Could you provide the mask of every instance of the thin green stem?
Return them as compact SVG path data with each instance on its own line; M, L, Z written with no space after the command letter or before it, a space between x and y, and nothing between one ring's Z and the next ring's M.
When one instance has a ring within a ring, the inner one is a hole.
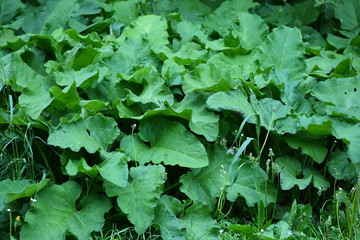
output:
M269 136L271 129L273 126L274 119L274 115L275 109L273 109L270 122L268 130L266 134L266 136L262 146L259 154L258 159L260 159L265 146Z
M166 192L182 184L181 182L177 182L173 184L164 189L163 192Z
M9 213L9 218L10 222L9 227L9 234L11 240L12 237L12 227L13 223L12 214L10 209L7 209L7 210Z
M133 147L134 155L135 166L138 167L137 153L135 145L134 136L134 131L136 127L136 124L132 124L134 125L131 125L132 130L131 134L132 138L132 143Z

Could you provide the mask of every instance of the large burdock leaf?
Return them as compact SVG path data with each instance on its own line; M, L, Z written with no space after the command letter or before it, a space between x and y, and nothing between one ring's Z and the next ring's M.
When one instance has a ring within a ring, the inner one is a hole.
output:
M182 86L183 91L187 94L193 91L203 90L208 91L224 91L235 88L241 83L238 80L234 79L229 76L229 69L222 69L217 66L218 65L216 61L212 63L206 63L198 65L195 70L185 74L183 79Z
M62 89L56 86L54 86L49 89L53 96L54 96L54 101L53 99L52 105L58 109L64 110L69 109L73 111L76 111L81 107L79 106L80 100L79 96L76 89L75 81L71 85Z
M324 161L327 154L328 150L325 146L325 139L320 139L315 137L315 136L308 134L300 134L300 133L297 135L292 135L289 137L284 137L285 141L294 149L298 149L300 148L302 152L312 157L314 161L315 161L320 164Z
M161 165L150 165L144 166L134 167L130 169L130 180L125 188L118 187L112 184L105 183L106 192L108 196L118 196L117 201L118 205L123 212L128 214L128 220L134 224L136 232L139 234L143 233L151 224L154 219L154 210L157 204L157 201L160 197L162 191L162 187L166 179L165 168Z
M56 129L49 135L48 142L51 145L58 146L64 149L69 148L75 152L79 151L81 147L84 147L89 153L93 153L100 149L106 150L107 146L110 144L119 136L120 132L114 119L109 117L105 117L101 115L94 115L96 116L91 116L76 122L66 123L62 124L60 128Z
M139 12L136 1L132 0L128 1L115 2L113 6L114 13L114 17L121 22L128 25L129 24L135 19L137 18Z
M0 17L0 25L3 25L11 23L12 18L16 16L17 15L19 10L24 8L25 7L24 3L21 2L21 0L15 0L13 1L1 1L0 4L0 8L2 9L2 13Z
M181 166L193 168L200 168L208 165L208 157L204 147L191 133L187 131L185 127L179 123L163 119L149 119L148 121L144 121L140 126L140 130L139 135L142 140L146 142L150 142L151 148L145 151L139 153L139 158L143 158L156 163L164 162L166 164L173 165L177 164Z
M239 12L248 12L249 9L255 7L259 3L255 3L251 0L233 0L229 1L225 1L213 12L207 16L204 20L204 26L212 30L216 31L221 35L226 35L228 32L228 28L223 26L229 26L233 24L237 20L237 16Z
M28 197L32 196L39 191L45 187L49 180L45 179L38 183L33 183L32 181L28 180L17 180L13 181L9 179L7 179L0 182L0 210L1 212L4 208L6 203L8 203L20 198Z
M75 1L69 0L59 0L57 1L41 1L42 4L37 8L28 8L28 12L24 15L25 17L18 19L22 24L22 29L27 33L32 33L36 34L40 33L44 35L52 33L55 29L60 28L65 28L68 21L70 17L74 15L79 8L79 4Z
M239 89L235 90L232 90L224 92L219 92L215 93L208 98L206 102L207 106L211 109L215 110L216 111L227 110L231 111L240 112L245 115L255 114L255 111L253 107L248 101L248 100L247 96L243 90Z
M226 181L226 177L224 173L226 166L230 163L233 156L231 155L227 155L225 150L220 148L212 148L208 150L209 160L209 166L199 169L193 169L184 175L179 179L182 184L180 190L186 194L190 199L205 203L212 210L216 203L216 198L220 196L221 188L225 188Z
M251 102L254 108L259 116L261 125L265 127L267 129L269 129L271 125L271 122L274 121L285 118L288 114L290 114L291 109L288 105L284 105L281 101L275 100L271 98L266 98L258 100L253 97L252 99L251 97Z
M346 122L336 121L334 119L332 127L332 132L335 137L339 139L342 139L346 144L347 142L347 151L348 155L350 158L352 163L360 163L360 123L354 124L350 124Z
M212 112L213 111L208 110L205 103L206 99L204 95L193 93L188 93L184 98L179 104L174 105L175 111L181 114L182 113L188 110L192 111L189 117L189 126L191 130L197 134L201 134L209 141L213 141L217 138L219 130L219 125L218 123L219 117Z
M127 164L125 160L125 156L123 153L119 152L108 152L102 151L101 153L101 157L104 161L100 164L97 167L99 171L101 176L106 180L112 183L121 187L125 187L127 185L128 175L128 168Z
M76 205L76 201L79 197L81 193L81 187L75 182L69 181L61 185L53 185L40 192L35 196L36 202L33 202L30 210L26 213L25 218L26 223L23 227L20 234L21 239L27 240L40 239L56 240L65 239L65 234L69 232L75 235L80 240L88 240L92 231L100 231L104 223L104 219L103 215L112 207L109 199L95 195L89 195L80 201L81 207L79 211Z
M130 38L126 38L117 51L116 51L110 56L104 59L104 62L106 66L112 74L120 74L121 78L130 79L136 71L140 71L138 68L151 65L156 66L156 64L150 51L150 44L148 41L141 38L134 39Z
M185 240L185 235L183 231L182 232L181 220L176 217L179 212L183 209L183 204L177 199L171 196L162 195L159 200L155 210L155 216L154 223L159 225L161 231L161 235L163 239Z
M360 95L360 76L356 76L351 78L335 78L324 81L319 83L314 87L313 91L313 95L320 100L327 103L330 103L326 110L329 115L338 115L353 118L360 120L360 105L359 101Z
M202 203L195 201L192 206L186 209L186 213L185 217L181 220L183 227L186 228L186 239L201 239L214 240L219 239L218 235L217 235L219 227L216 221L212 217L208 208Z
M154 91L155 91L154 87L152 85L153 93L146 98L150 101L144 103L156 103L159 107L152 110L148 110L143 114L139 116L133 115L130 107L125 107L122 102L118 102L117 107L119 114L120 118L131 118L140 120L141 119L158 116L172 116L181 118L185 119L189 121L189 126L192 131L197 134L202 135L209 141L215 141L218 135L219 127L218 122L219 118L214 112L207 109L205 102L207 98L202 94L196 93L194 92L187 94L181 102L173 104L172 106L166 107L163 101L159 101L155 95ZM141 95L139 98L130 97L130 92L128 98L132 100L136 99L140 100L134 102L139 102L145 100ZM147 92L151 92L151 89L148 89ZM160 90L158 87L156 91ZM172 93L170 97L173 97Z
M355 0L343 0L338 6L334 7L335 15L336 18L340 20L342 29L350 31L354 30L360 26L360 2Z
M274 29L272 33L268 35L267 40L261 45L259 55L259 60L262 69L275 68L276 70L287 69L291 75L297 74L305 69L305 63L303 59L304 47L302 43L302 38L300 30L296 28L291 28L284 26L280 26Z
M26 108L29 116L34 119L38 119L43 110L48 106L49 106L53 98L50 95L49 89L50 85L50 80L40 75L37 76L37 77L29 81L28 86L24 89L22 94L19 98L19 103Z
M127 37L134 40L141 38L142 36L146 37L151 44L152 49L156 49L168 44L167 22L164 16L146 15L148 16L142 16L138 18L133 22L132 22L131 26L126 27L121 35L117 41L120 44L124 42Z
M286 190L288 190L292 188L296 185L298 185L299 189L302 190L306 188L309 184L312 178L311 174L305 178L298 178L298 176L302 172L302 168L300 162L297 160L291 157L278 157L275 162L277 167L277 171L281 172L280 173L280 179L281 189Z
M340 152L339 150L335 150L330 156L330 160L327 163L328 172L335 178L339 180L345 180L350 182L355 185L358 181L358 177L360 173L360 163L351 163L346 152Z
M62 154L61 159L62 165L65 166L66 173L70 176L75 176L79 173L83 173L87 175L93 179L100 173L101 177L105 180L111 182L111 183L124 188L127 184L128 178L128 168L127 163L125 159L125 154L118 152L112 152L100 151L100 156L103 161L99 164L94 164L93 166L89 166L86 160L82 156L79 160L79 154L73 154L73 152L68 152L66 151Z
M134 102L144 104L151 104L159 106L163 106L166 101L169 105L173 105L174 99L173 95L169 89L165 86L165 81L157 76L153 71L148 74L147 73L145 78L147 78L142 81L143 87L142 93L138 94L138 95L131 91L127 89L128 93L128 101L130 102Z
M253 96L255 95L250 96L250 103L248 100L246 95L243 90L238 89L224 92L218 92L212 95L208 98L206 103L209 108L218 111L224 110L228 110L232 111L239 112L245 116L253 115L253 114L257 113L260 119L260 124L269 130L270 123L274 123L274 121L284 118L290 113L291 109L289 106L285 105L281 102L270 98L265 98L258 100ZM255 123L256 120L254 116L253 118L250 118L250 122Z
M245 12L242 12L238 14L239 23L240 23L238 30L236 27L234 30L235 34L239 37L240 41L240 46L246 50L250 50L259 45L263 42L266 31L267 33L268 27L264 22L261 17L257 15L253 15L249 13Z
M38 119L43 110L51 103L53 98L51 97L49 92L49 88L52 84L51 78L41 75L23 61L21 54L25 54L22 51L17 51L2 58L1 65L4 66L4 74L3 78L13 82L12 86L12 90L22 92L19 98L19 104L25 108L29 116L34 119ZM27 55L30 52L26 52ZM39 60L41 66L41 60Z
M229 201L234 202L239 196L244 197L248 206L253 206L261 201L266 205L275 202L275 189L273 185L269 182L265 185L266 181L268 181L266 173L257 164L244 162L238 162L234 164L228 174L228 183L227 194L226 196Z
M313 186L321 191L323 191L329 188L330 187L330 183L326 180L322 173L320 173L315 167L311 167L309 166L304 168L303 173L304 177L306 178L310 176L312 177L312 180Z
M196 168L204 167L208 165L208 157L204 147L197 138L188 131L186 129L182 124L163 119L150 118L140 124L140 128L139 135L142 140L146 142L150 142L150 147L149 147L143 143L136 137L129 136L124 138L121 142L121 150L131 155L133 159L137 160L141 163L148 162L158 163L162 162L168 165L178 165L183 167Z

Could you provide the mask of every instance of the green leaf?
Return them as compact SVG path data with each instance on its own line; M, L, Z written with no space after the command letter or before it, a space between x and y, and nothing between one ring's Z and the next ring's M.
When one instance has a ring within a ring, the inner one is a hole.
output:
M114 15L117 20L127 25L129 25L131 22L137 18L139 11L135 0L129 0L127 1L115 2L113 6L114 11Z
M185 74L183 80L182 85L183 91L187 94L193 91L201 90L212 91L225 91L234 88L240 84L237 80L233 79L225 73L218 67L213 63L208 63L206 64L201 64L197 66L195 71L190 73Z
M188 109L191 110L191 114L189 124L190 129L197 134L203 135L208 141L215 141L218 135L219 130L219 126L218 122L220 118L212 112L207 109L205 103L206 99L204 95L193 93L188 93L180 103L173 105L176 112L182 113Z
M274 83L281 91L281 99L284 104L289 106L295 110L297 114L305 114L310 115L312 112L312 106L310 102L305 98L307 85L306 87L306 82L300 77L290 77L288 70L282 69L284 70L272 70L269 76L270 82Z
M235 225L231 225L229 229L233 232L245 235L250 237L254 237L254 235L257 231L257 228L255 227L251 227L247 225L233 224Z
M49 181L48 179L44 179L40 182L39 183L35 183L30 180L15 180L13 181L9 179L7 179L0 182L0 211L2 211L7 203L8 203L20 198L29 197L33 196L34 194L38 192L43 188L44 188Z
M126 79L130 79L132 74L136 73L136 69L139 69L139 67L152 66L150 65L156 66L155 60L153 58L150 53L150 46L149 42L141 38L135 39L130 38L126 38L117 51L109 57L104 59L104 63L109 69L112 74L119 74L122 78Z
M22 0L16 0L9 2L11 1L2 0L0 3L1 14L0 17L0 25L5 25L10 23L19 12L19 11L25 7L25 5L20 1Z
M97 166L101 176L106 180L120 187L124 187L127 185L128 177L128 168L127 164L125 160L125 156L123 153L117 152L109 152L101 151L100 153L103 160L103 162Z
M242 13L238 13L239 24L239 28L234 28L234 32L239 38L241 47L247 50L251 50L259 45L264 41L265 37L265 35L266 31L267 33L268 27L264 22L261 17L257 15L253 15L249 13L245 12L240 12Z
M232 90L224 92L221 92L215 93L208 98L206 102L207 106L211 109L212 109L216 111L228 110L243 113L241 114L247 115L254 114L255 112L252 105L249 103L246 95L244 91L240 89L236 89L238 90Z
M206 206L201 203L195 201L190 207L186 209L186 213L185 217L181 221L182 225L186 230L186 239L207 239L212 240L219 239L217 235L218 229L219 227L217 223L211 216L210 211Z
M258 3L255 3L251 0L231 0L229 1L224 1L215 11L205 18L204 26L212 30L216 30L219 34L224 36L228 33L228 29L223 26L230 26L238 20L238 12L246 12L250 9L258 5Z
M241 54L226 55L223 53L219 53L212 56L207 62L213 64L222 72L223 77L228 78L232 78L235 83L237 84L239 80L245 81L249 79L253 74L253 73L257 71L259 67L257 63L257 56L256 51L252 51L246 54Z
M149 101L158 105L158 108L148 110L143 114L138 116L139 113L136 108L126 107L124 102L118 102L116 106L119 112L119 116L123 118L144 119L159 116L172 116L185 119L189 121L189 126L192 131L197 134L202 135L209 141L214 141L218 135L218 130L219 128L218 123L219 117L207 109L205 103L206 97L202 94L193 92L186 95L181 102L173 104L172 106L167 107L164 105L170 102L168 101L173 101L172 94L167 95L170 98L165 103L159 99L167 96L162 94L166 93L167 91L158 92L162 87L149 84L154 91L149 91L149 97L143 98L141 93L138 98L131 96L132 101L136 98L139 101L145 101L142 103L149 103Z
M338 6L334 7L335 15L336 18L340 20L342 29L350 31L354 30L360 26L360 5L359 1L353 0L343 0Z
M82 0L84 1L79 1L79 5L80 5L79 9L76 13L76 15L92 15L100 13L102 9L101 10L100 2L99 2L96 0Z
M210 13L212 9L210 8L209 3L205 3L199 0L183 0L182 2L178 2L170 1L176 9L178 11L174 11L180 13L183 18L188 20L197 22L201 22L203 16Z
M165 79L169 86L180 85L181 83L182 74L186 71L185 67L176 63L174 59L172 58L165 60L162 66L161 73L164 79Z
M299 161L294 158L285 156L287 157L278 157L275 161L276 167L276 171L280 172L280 181L281 189L286 190L288 190L292 188L297 184L301 191L302 190L306 188L309 184L313 176L309 176L301 179L296 177L302 172L302 167Z
M74 15L79 8L79 4L75 1L69 0L60 0L56 1L46 1L37 8L30 8L26 10L30 11L20 19L22 29L27 33L40 34L46 35L52 33L55 29L60 28L65 28L68 21L70 17ZM66 9L66 11L63 10Z
M199 45L192 42L185 42L177 52L170 56L176 61L174 62L176 62L181 65L192 64L197 65L201 63L205 62L208 55L208 52L202 49Z
M19 49L25 45L29 40L29 36L20 35L20 36L15 35L13 30L7 29L2 29L1 33L0 34L0 46L3 47L8 47L15 51ZM4 67L5 65L7 65L2 63Z
M303 174L306 179L307 177L312 176L312 182L315 188L319 189L320 191L324 191L328 189L330 186L330 184L325 178L316 168L307 166L309 167L304 167Z
M347 145L347 151L348 155L353 163L360 163L360 123L354 124L350 124L346 122L337 121L333 121L333 125L332 132L334 136L338 139L340 139L344 140Z
M135 40L140 39L143 35L151 44L151 48L155 50L160 48L163 46L168 44L167 22L163 16L148 15L146 16L141 16L136 19L129 27L126 27L121 35L117 40L117 43L121 44L128 38Z
M181 220L176 217L179 212L183 209L183 204L177 199L171 196L166 195L162 195L158 201L155 212L154 224L158 224L160 228L162 238L164 239L185 240L185 235L182 229L181 224Z
M302 43L302 38L300 30L296 28L290 28L285 26L281 26L274 29L272 33L268 35L267 39L260 47L260 51L258 57L261 69L265 70L273 67L277 70L285 69L293 76L305 70L305 63L303 59L304 47Z
M208 157L204 147L191 133L187 131L185 127L179 123L163 119L157 119L151 118L141 122L139 130L139 135L142 140L146 142L150 142L151 148L143 144L135 144L135 151L140 162L149 162L158 163L162 162L168 165L178 165L183 167L196 168L204 167L208 165ZM126 141L121 141L121 149L126 152L133 151L134 147L132 143L132 140L127 138Z
M54 98L52 105L58 109L63 110L69 109L73 111L77 111L80 107L79 105L80 99L78 93L77 94L75 83L71 84L73 85L67 87L62 90L62 89L56 86L54 86L49 89L52 94Z
M52 102L52 97L50 96L49 89L52 83L51 78L43 76L38 73L22 60L21 54L24 52L19 51L9 54L1 59L1 64L4 66L3 79L12 82L12 90L22 92L19 98L19 104L25 108L29 116L34 119L38 119L43 110ZM37 59L38 62L42 60Z
M312 75L322 77L328 77L327 74L328 74L335 70L335 69L340 63L346 59L346 58L347 57L342 54L337 54L336 52L328 51L324 51L323 53L322 51L320 56L316 56L306 59L306 62L308 71L311 71Z
M304 1L295 4L293 3L289 3L285 2L284 4L276 5L272 5L268 3L264 5L257 11L260 16L263 17L266 22L276 26L282 25L291 26L295 26L300 27L309 25L316 20L321 12L321 7L315 7L314 2L310 1Z
M325 143L324 140L318 139L311 135L305 134L301 134L303 135L297 135L289 137L285 137L285 141L294 149L298 149L300 148L302 152L312 157L313 160L318 163L322 163L324 161L328 151L326 147L324 147Z
M49 89L50 83L48 79L39 75L37 77L30 80L27 87L23 90L23 92L19 98L19 104L25 107L29 116L34 119L38 119L44 109L49 106L53 99L50 95Z
M165 81L158 76L154 74L149 74L146 78L142 84L142 89L143 89L139 95L135 94L130 90L128 90L128 100L132 101L133 102L144 104L151 104L149 103L155 104L155 105L160 107L164 105L165 103L171 105L173 104L174 100L173 94L171 92L165 85Z
M93 178L97 176L99 172L96 166L89 166L84 158L79 159L81 160L75 159L68 159L68 161L65 167L66 173L70 176L75 176L79 173L83 173L87 175L92 178Z
M341 152L337 149L335 152L331 153L330 158L330 159L327 164L327 167L329 172L335 179L342 180L346 180L352 183L352 184L356 184L358 180L358 177L360 173L360 164L358 163L351 163L346 152Z
M80 240L88 240L92 231L101 231L105 221L103 216L105 212L109 211L111 207L110 199L96 195L89 195L80 201L81 210L77 210L75 202L79 197L81 192L81 187L75 182L69 181L61 185L53 185L40 192L35 196L36 202L33 202L30 210L26 213L25 218L26 223L22 228L20 234L21 239L27 240L34 239L47 239L52 240L65 239L65 235L68 231L76 236Z
M332 130L332 126L331 121L329 116L323 116L313 115L309 117L305 116L306 115L302 115L299 117L299 121L300 129L304 130L316 136L324 136L331 135Z
M207 41L207 36L201 26L201 25L191 21L183 20L177 26L176 30L179 34L181 38L181 41L186 44L190 41L195 37L199 38L203 43L206 43Z
M75 82L77 87L89 85L95 80L100 77L101 77L102 73L102 72L106 70L96 65L88 65L87 67L81 68L81 69L77 71L72 68L68 69L63 72L62 71L58 71L54 72L55 78L56 83L60 86L65 86L72 85L74 81Z
M79 151L81 147L84 147L89 153L93 153L100 149L106 150L109 144L110 144L119 136L120 132L114 119L100 115L92 116L80 120L76 122L66 123L61 125L60 128L54 130L50 134L48 138L48 143L54 146L58 146L64 149L69 148L75 152Z
M218 147L214 148L210 148L208 151L209 161L209 166L199 169L193 169L187 173L181 176L180 181L182 185L179 190L185 193L191 200L205 203L210 209L213 209L217 201L216 200L220 195L221 189L225 187L226 183L226 177L223 173L222 170L226 168L230 163L233 156L231 155L227 155L225 149Z
M289 113L290 115L291 107L288 106L283 104L282 102L275 100L271 98L265 98L258 100L254 98L251 98L251 102L254 108L259 116L260 120L260 124L267 129L269 129L271 124L271 122L275 122L280 119L285 118Z
M341 116L345 116L350 118L354 118L360 121L360 105L357 100L360 98L360 76L349 78L335 78L324 81L319 83L314 87L313 91L313 95L320 100L327 103L330 103L326 110L329 115Z
M148 159L138 157L139 153L148 150L148 146L142 142L137 133L133 135L129 135L122 138L120 144L120 149L134 160L140 163L140 165L145 165L143 164L147 163Z
M144 166L134 167L130 169L130 181L124 189L116 186L109 187L105 187L107 194L111 196L118 195L117 201L118 205L123 212L127 214L130 222L134 224L137 233L142 234L152 223L154 219L154 210L157 204L157 200L161 197L162 188L166 178L165 169L162 165L148 165Z
M266 205L275 202L275 189L273 185L269 182L267 184L267 188L265 188L267 177L266 173L256 164L239 161L229 171L227 179L228 183L226 198L231 202L235 202L239 196L244 197L248 206L253 206L261 201Z

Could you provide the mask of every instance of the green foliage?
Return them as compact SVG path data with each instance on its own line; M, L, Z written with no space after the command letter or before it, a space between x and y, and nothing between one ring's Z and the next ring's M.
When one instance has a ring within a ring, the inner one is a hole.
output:
M81 147L84 147L89 153L93 153L100 149L106 150L109 144L113 142L120 133L115 121L111 118L107 118L100 115L90 116L84 119L82 119L76 122L72 122L61 124L60 128L56 129L51 133L49 134L48 143L55 146L58 146L64 149L69 148L75 152L79 151Z
M129 136L126 142L122 142L121 148L128 153L128 149L132 149L134 159L141 159L140 162L149 162L158 163L162 162L168 165L174 165L176 164L180 166L194 168L199 168L208 165L208 158L205 150L203 146L192 134L188 132L184 126L179 123L170 121L163 119L158 119L155 121L152 119L148 119L139 126L139 137L146 142L150 142L150 147L139 141L133 143Z
M104 213L108 211L111 207L110 200L98 195L89 195L83 198L80 202L80 210L78 210L75 202L79 197L81 193L81 187L75 182L69 181L61 185L53 185L36 195L36 202L33 202L30 209L25 216L25 221L29 223L24 225L20 235L21 239L35 239L39 238L56 239L64 239L67 231L73 234L79 239L88 239L92 231L99 231L104 223Z
M32 196L43 188L45 187L49 180L45 179L40 182L35 184L28 180L18 180L12 181L9 179L7 179L0 182L1 189L0 196L0 211L4 210L5 204L6 204L20 198L23 198Z
M111 183L107 184L105 181L105 188L107 195L111 197L116 196L118 205L123 212L127 214L130 221L135 225L135 229L137 233L143 233L151 224L154 218L154 209L162 191L161 187L166 179L164 166L158 165L153 166L149 165L147 166L140 166L135 168L131 168L129 174L130 182L123 188L115 186Z
M0 1L0 182L0 239L7 239L112 239L116 238L211 239L330 239L335 236L344 239L358 239L360 233L351 227L359 226L360 122L359 108L360 68L360 5L358 0L299 1L207 0L126 0L122 1L98 0Z

